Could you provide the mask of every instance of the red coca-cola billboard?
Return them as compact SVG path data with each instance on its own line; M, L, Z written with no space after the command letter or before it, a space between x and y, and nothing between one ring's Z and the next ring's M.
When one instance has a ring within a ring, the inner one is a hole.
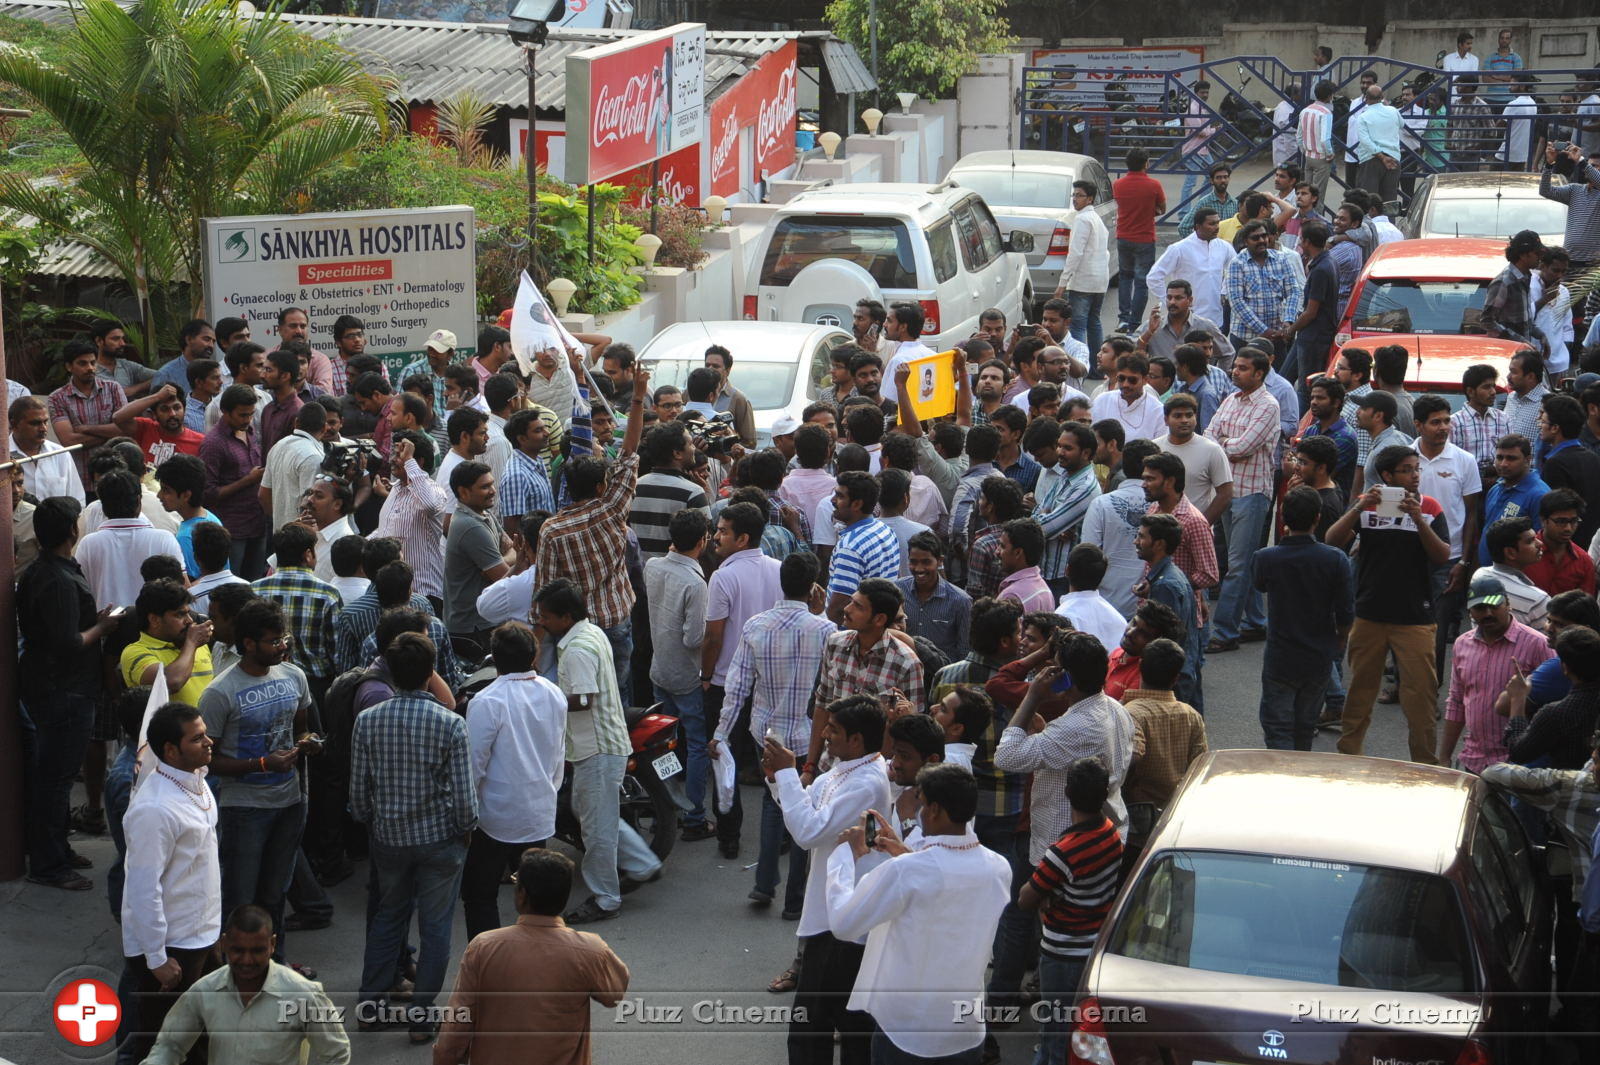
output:
M566 59L566 100L567 144L565 180L580 185L598 182L699 144L704 128L705 26L697 23L682 23L664 30L577 52Z
M754 170L752 178L777 172L795 162L797 46L792 40L762 58L737 84L712 103L710 125L710 193L727 197L740 190L740 131L752 129Z

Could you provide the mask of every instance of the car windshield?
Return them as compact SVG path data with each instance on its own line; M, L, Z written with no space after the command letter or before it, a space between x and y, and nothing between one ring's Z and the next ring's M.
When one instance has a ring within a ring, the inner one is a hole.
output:
M1131 892L1107 948L1110 953L1149 962L1229 974L1401 992L1449 994L1473 990L1473 971L1457 897L1447 879L1415 872L1266 855L1177 850L1162 855L1148 867Z
M797 368L797 363L736 361L732 374L733 384L749 398L753 409L758 411L786 408L789 404ZM651 391L663 385L672 385L681 389L685 387L689 371L704 364L699 360L678 359L650 360L647 354L645 362L654 362L651 379Z
M1077 175L1068 169L1045 172L1009 169L997 170L964 170L951 175L959 186L976 191L991 208L1006 207L1041 208L1067 210L1071 205L1071 186Z
M905 222L887 218L823 216L790 216L780 220L775 228L762 268L759 284L765 286L787 286L805 266L822 259L843 259L856 263L868 272L881 289L918 289L916 260L911 237Z
M1490 237L1504 239L1516 231L1527 229L1538 233L1557 234L1564 232L1567 214L1567 205L1538 197L1509 197L1461 198L1439 198L1433 203L1426 226L1427 234L1434 236Z
M1489 280L1416 281L1406 278L1387 278L1369 277L1363 285L1358 305L1352 319L1352 330L1356 332L1437 334L1481 334L1485 331L1479 322Z

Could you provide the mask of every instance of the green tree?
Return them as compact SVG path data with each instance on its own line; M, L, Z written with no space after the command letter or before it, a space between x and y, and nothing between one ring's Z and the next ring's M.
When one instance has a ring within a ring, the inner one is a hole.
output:
M958 78L970 71L979 55L1006 51L1010 41L1010 26L1001 12L1003 0L832 0L825 11L828 27L858 50L864 60L869 61L871 24L874 8L878 27L878 77L884 98L892 101L896 92L913 92L925 99L948 98Z
M199 222L206 217L293 211L297 193L317 174L384 134L388 123L384 86L348 51L307 37L269 12L240 18L228 0L145 0L125 9L112 0L74 0L74 24L53 61L30 49L0 44L0 79L54 119L81 153L86 164L57 186L39 186L20 174L0 172L0 205L37 216L48 230L91 247L120 272L139 302L147 351L155 348L151 288L161 282L188 281L193 312L202 311L203 290Z

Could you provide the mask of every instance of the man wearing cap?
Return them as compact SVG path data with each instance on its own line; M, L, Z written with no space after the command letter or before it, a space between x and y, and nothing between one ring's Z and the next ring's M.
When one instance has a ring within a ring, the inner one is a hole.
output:
M771 428L772 444L785 458L786 463L793 463L796 453L794 442L794 435L800 425L794 418L788 415L783 415L776 419Z
M449 415L445 385L442 376L446 368L457 361L457 339L454 333L446 329L439 329L432 332L426 340L423 355L406 365L401 372L397 381L397 387L403 388L405 380L414 375L430 376L433 380L433 401L436 423L442 425L447 422Z
M1518 671L1525 676L1555 654L1545 635L1513 618L1510 598L1499 576L1480 570L1469 585L1468 608L1475 628L1455 639L1449 689L1438 747L1438 764L1450 765L1458 741L1465 737L1459 759L1461 767L1476 774L1493 763L1506 761L1509 755L1503 741L1504 721L1494 710L1495 700Z

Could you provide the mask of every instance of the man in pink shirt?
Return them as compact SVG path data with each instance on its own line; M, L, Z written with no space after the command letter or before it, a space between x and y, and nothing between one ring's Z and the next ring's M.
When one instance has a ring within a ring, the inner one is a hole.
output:
M1039 569L1039 563L1044 553L1045 539L1042 525L1030 518L1019 518L1005 523L1000 536L1000 555L1003 577L996 598L1011 598L1021 603L1025 614L1038 611L1049 612L1055 608L1055 598Z
M1482 573L1471 581L1467 606L1475 627L1455 640L1448 698L1438 748L1438 764L1449 766L1458 741L1464 736L1459 762L1462 768L1477 774L1486 766L1509 759L1503 736L1505 720L1494 711L1495 700L1516 673L1526 676L1555 653L1544 635L1514 619L1504 584L1497 576Z

